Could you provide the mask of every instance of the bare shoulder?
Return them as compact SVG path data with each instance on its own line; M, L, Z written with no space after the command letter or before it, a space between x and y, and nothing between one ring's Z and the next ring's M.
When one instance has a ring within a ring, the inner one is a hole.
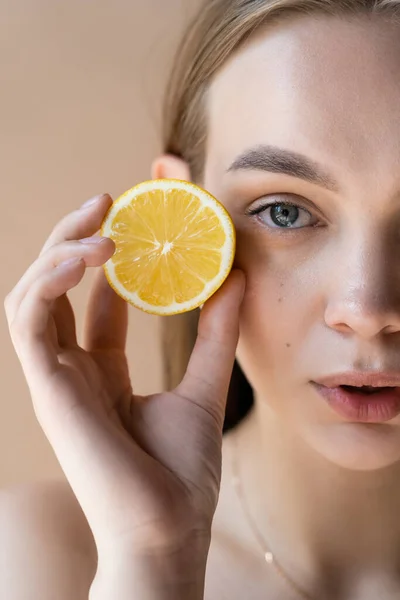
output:
M0 554L0 597L15 598L25 597L47 599L56 597L62 600L73 597L80 600L88 597L88 592L96 570L96 549L87 521L66 479L23 484L0 490L0 534L2 550Z

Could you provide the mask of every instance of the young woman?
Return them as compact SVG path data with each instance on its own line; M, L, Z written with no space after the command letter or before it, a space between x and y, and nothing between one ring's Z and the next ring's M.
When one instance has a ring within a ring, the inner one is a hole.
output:
M165 154L154 161L153 176L195 180L216 196L230 211L238 232L237 266L221 290L204 306L199 322L199 334L187 368L198 314L166 320L166 369L170 391L147 398L133 396L124 350L127 331L127 306L108 287L100 269L89 305L83 347L77 346L73 312L65 293L80 282L87 267L100 267L115 251L111 240L94 237L112 198L105 194L64 218L54 229L40 255L6 299L6 310L13 342L30 389L36 413L68 481L3 492L1 500L0 596L9 600L110 600L278 600L393 600L400 597L400 4L398 0L211 0L205 3L182 47L167 98ZM228 433L222 435L228 389Z

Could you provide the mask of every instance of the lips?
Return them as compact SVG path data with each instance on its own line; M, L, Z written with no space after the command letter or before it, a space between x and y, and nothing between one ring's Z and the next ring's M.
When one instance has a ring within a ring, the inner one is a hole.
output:
M323 385L329 388L334 388L342 386L350 386L359 388L365 386L373 388L394 387L400 387L400 373L378 371L362 372L352 371L354 372L344 372L319 378L314 380L318 384Z
M321 378L312 383L319 394L336 413L348 420L359 422L380 423L388 421L400 414L400 378L398 373L373 372L368 373L354 372L349 372Z

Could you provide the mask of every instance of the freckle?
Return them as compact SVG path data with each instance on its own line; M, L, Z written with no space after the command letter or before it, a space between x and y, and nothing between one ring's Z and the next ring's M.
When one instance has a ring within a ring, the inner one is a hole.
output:
M285 345L289 348L292 346L290 345L292 344L288 343Z

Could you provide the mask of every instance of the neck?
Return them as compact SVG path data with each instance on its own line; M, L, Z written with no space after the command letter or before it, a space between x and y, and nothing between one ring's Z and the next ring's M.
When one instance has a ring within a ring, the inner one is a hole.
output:
M291 574L304 581L308 573L314 573L314 579L353 580L360 580L360 573L370 574L378 572L383 576L399 579L400 549L400 464L372 472L346 470L328 461L307 445L279 422L264 403L257 401L254 410L238 430L236 436L236 449L242 484L247 504L255 522L269 549Z

